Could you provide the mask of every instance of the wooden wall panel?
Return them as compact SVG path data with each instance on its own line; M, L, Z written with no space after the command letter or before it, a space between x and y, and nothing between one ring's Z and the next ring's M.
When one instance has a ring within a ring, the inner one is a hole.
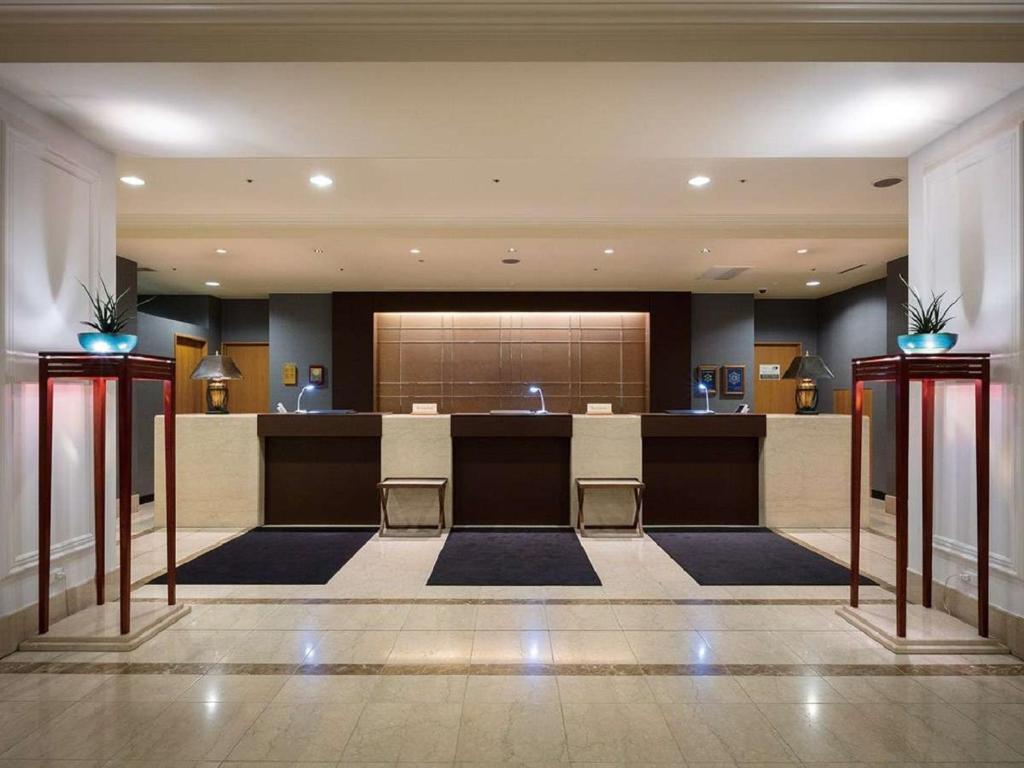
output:
M527 390L532 383L543 387L549 411L583 413L589 401L611 402L616 413L647 411L647 313L382 313L377 315L377 355L376 410L409 413L414 402L437 402L442 413L489 411L493 409L537 409L540 400Z
M340 292L333 294L333 376L331 380L333 407L371 410L374 406L375 367L379 363L374 336L374 314L388 312L643 312L649 314L649 408L656 411L672 408L689 408L691 403L689 362L690 356L691 294L687 292Z

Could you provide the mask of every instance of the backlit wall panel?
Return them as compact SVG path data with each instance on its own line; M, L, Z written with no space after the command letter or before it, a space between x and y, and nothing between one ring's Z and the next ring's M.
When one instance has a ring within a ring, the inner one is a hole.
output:
M540 400L528 391L531 384L542 386L549 411L584 413L588 402L609 402L616 412L641 412L648 409L648 314L637 312L599 312L435 313L376 313L376 397L378 410L409 413L413 402L436 402L441 412L483 412L499 409L538 409Z

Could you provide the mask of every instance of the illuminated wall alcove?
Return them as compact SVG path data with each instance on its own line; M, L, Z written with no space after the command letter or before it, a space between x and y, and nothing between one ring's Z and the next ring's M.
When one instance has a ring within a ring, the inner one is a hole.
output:
M635 312L512 312L508 313L417 312L375 314L375 402L379 411L409 413L414 402L435 402L442 413L481 412L498 409L537 409L539 399L527 391L531 383L543 387L549 411L583 413L588 402L611 402L616 413L639 413L648 408L648 314Z

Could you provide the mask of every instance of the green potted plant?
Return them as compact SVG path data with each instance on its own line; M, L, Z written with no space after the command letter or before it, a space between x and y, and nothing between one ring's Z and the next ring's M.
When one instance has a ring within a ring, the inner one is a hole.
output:
M912 300L903 306L908 316L909 333L897 336L897 343L904 354L939 354L949 352L958 341L958 334L944 332L944 328L952 318L950 312L963 296L958 296L955 300L944 304L945 292L937 295L932 292L930 301L926 304L916 289L901 275L900 279L908 289Z
M115 295L111 293L101 277L100 282L102 291L91 292L87 286L79 281L91 304L93 320L81 323L95 330L78 334L79 345L86 351L100 354L113 353L127 353L134 349L138 341L137 335L122 333L130 318L128 309L118 310L118 304L127 295L128 291Z

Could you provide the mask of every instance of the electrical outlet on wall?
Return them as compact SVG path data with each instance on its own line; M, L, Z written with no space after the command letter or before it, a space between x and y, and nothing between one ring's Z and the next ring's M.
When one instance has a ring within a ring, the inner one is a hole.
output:
M962 571L960 574L960 580L965 583L975 586L978 586L978 577L976 572L970 571Z

